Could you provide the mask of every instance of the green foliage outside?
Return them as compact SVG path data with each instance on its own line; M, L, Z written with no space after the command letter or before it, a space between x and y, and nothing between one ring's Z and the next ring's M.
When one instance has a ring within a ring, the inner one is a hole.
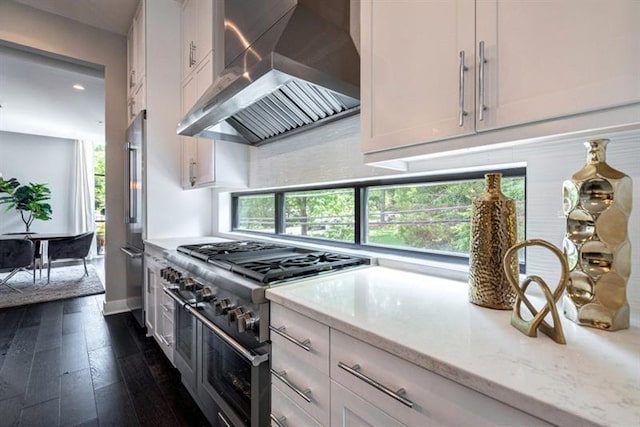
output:
M5 180L0 176L0 194L8 194L5 196L0 197L0 204L7 204L6 211L15 209L20 213L22 221L24 222L27 234L29 233L31 225L35 219L46 221L51 219L52 211L51 205L45 201L51 199L51 192L47 185L42 183L30 183L27 185L21 185L16 178Z
M483 179L466 181L372 187L368 188L368 243L404 248L452 253L468 254L470 242L470 224L472 209L472 202L485 192L485 184ZM355 198L353 189L336 189L285 193L285 234L316 237L349 242L354 242L355 225L354 210ZM239 198L239 228L273 232L275 228L275 206L273 194L254 196L244 196ZM518 240L524 239L524 177L502 179L502 192L516 201L518 216Z
M94 163L95 185L95 211L104 215L106 210L106 200L105 196L106 192L105 173L105 145L101 144L94 144Z

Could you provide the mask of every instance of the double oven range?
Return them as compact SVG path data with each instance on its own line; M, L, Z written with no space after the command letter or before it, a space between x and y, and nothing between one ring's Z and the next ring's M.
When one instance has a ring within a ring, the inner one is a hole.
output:
M177 303L174 312L175 337L174 362L181 374L182 381L212 424L216 426L256 427L270 425L270 369L269 304L264 291L270 286L290 283L294 280L369 264L369 259L341 253L311 250L298 247L254 241L225 241L205 244L179 246L176 251L165 252L167 267L161 271L165 292Z

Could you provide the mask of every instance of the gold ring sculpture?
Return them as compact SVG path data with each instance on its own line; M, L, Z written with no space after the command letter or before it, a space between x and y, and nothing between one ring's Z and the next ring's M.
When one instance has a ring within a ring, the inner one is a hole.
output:
M566 343L556 304L562 295L569 277L568 264L564 255L559 249L547 241L539 239L532 239L519 242L506 251L503 262L505 274L510 284L517 294L511 319L511 325L529 337L536 337L538 329L558 343L562 344ZM536 275L527 276L520 284L518 275L513 273L511 258L515 256L518 250L528 246L542 246L554 253L560 261L562 271L560 279L553 293L543 279ZM526 296L526 291L530 284L535 282L541 288L547 302L539 312ZM532 320L523 320L521 313L521 306L523 302L533 316ZM552 315L553 325L549 325L544 319L550 311Z

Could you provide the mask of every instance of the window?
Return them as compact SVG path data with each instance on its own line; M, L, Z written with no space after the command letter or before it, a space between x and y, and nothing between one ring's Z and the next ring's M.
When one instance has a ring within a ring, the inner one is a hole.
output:
M94 144L94 159L95 199L94 216L96 235L96 247L97 255L103 255L106 241L105 236L105 224L106 206L105 191L106 187L105 176L105 144Z
M473 202L485 191L484 171L463 174L432 176L418 179L412 178L391 179L323 187L309 187L291 190L232 194L233 206L233 230L265 233L291 239L312 239L328 241L339 245L366 246L376 250L396 252L404 251L458 259L468 257L470 241L470 226ZM503 170L502 189L506 196L515 200L518 214L518 240L525 239L525 168Z
M321 238L347 242L354 242L355 219L354 214L354 188L332 189L284 193L285 223L284 234L296 236L304 236Z

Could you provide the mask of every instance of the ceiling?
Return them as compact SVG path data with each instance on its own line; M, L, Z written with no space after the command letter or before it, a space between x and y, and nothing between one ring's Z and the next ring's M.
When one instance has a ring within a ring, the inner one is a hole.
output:
M73 139L84 139L100 142L104 142L105 98L104 70L60 59L22 50L15 46L0 44L0 131L4 131ZM126 36L139 0L14 0L20 3L50 13L66 17L100 29ZM73 84L81 84L86 90L73 90Z

